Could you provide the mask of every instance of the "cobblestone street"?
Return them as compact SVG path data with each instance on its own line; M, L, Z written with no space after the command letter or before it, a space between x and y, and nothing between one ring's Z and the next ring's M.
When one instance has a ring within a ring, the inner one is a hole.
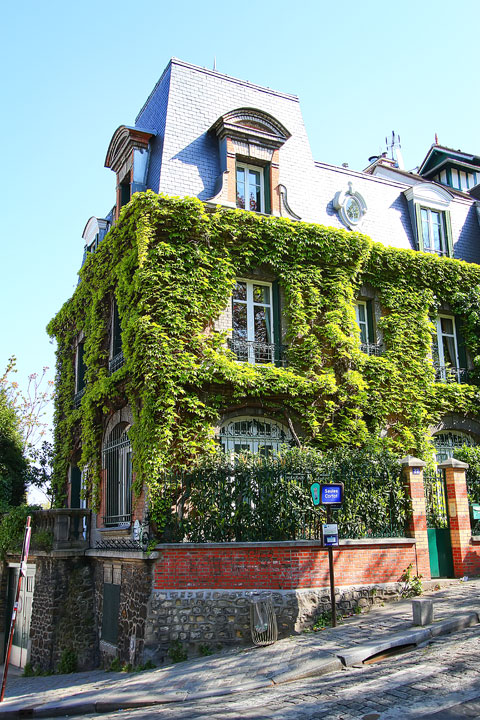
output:
M252 720L271 718L278 720L411 720L418 718L433 720L451 720L462 717L480 718L480 667L478 661L480 641L480 626L474 626L456 634L438 638L426 647L367 666L352 667L330 676L299 681L269 689L251 692L229 698L214 698L200 702L118 712L106 715L90 715L85 717L110 719L127 717L136 720L159 718L198 720L208 718L215 720L241 719Z

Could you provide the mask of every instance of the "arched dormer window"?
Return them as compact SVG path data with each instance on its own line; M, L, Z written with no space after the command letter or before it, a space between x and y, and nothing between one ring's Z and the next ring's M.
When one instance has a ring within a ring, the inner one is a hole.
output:
M115 220L118 218L121 207L128 203L132 195L136 192L145 191L147 187L147 179L149 159L149 141L156 133L143 129L121 125L115 132L110 142L105 161L105 167L112 169L116 173L117 181L117 190Z
M289 132L276 118L258 109L244 107L223 114L209 130L218 137L221 173L217 183L217 193L212 200L232 207L264 213L280 214L279 171L279 150L290 136Z

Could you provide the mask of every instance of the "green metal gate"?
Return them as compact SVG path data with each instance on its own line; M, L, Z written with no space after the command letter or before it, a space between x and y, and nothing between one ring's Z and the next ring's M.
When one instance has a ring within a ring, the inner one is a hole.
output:
M449 524L445 480L443 471L424 473L424 482L427 522L428 543L430 562L431 578L448 577L453 577L453 560Z

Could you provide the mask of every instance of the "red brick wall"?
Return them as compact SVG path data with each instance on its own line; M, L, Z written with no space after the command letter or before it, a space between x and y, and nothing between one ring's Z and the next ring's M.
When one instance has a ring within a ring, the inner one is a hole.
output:
M329 586L328 565L328 550L314 545L293 546L279 543L269 546L253 547L224 545L220 546L191 547L165 546L158 550L160 557L155 563L154 576L154 586L156 590L185 589L274 589L289 590L299 588L312 588ZM398 581L404 570L411 562L416 573L415 543L357 545L341 546L334 550L335 584L340 586L392 582Z

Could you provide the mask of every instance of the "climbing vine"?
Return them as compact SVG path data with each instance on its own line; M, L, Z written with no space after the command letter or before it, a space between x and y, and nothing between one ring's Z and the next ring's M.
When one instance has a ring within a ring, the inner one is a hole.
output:
M476 370L480 373L480 266L431 255L385 247L360 234L241 211L207 208L197 199L168 198L149 192L136 194L94 254L87 256L76 291L47 328L57 340L56 451L55 481L59 498L73 457L81 449L81 465L88 465L92 502L98 504L101 462L100 449L106 420L127 403L133 412L132 439L136 494L148 486L152 515L160 525L165 515L161 481L163 468L188 468L199 457L215 452L214 427L225 410L245 402L261 404L266 415L293 421L302 431L302 442L320 448L361 446L386 434L383 444L400 453L427 457L431 449L427 428L447 412L479 413L479 393L476 385L436 383L431 362L432 318L440 304L464 318L464 335ZM229 304L235 278L262 271L277 279L282 292L289 366L241 364L229 350L225 333L215 331L214 322ZM375 293L383 311L379 325L386 352L375 358L361 352L353 302L364 283ZM112 300L118 303L125 365L109 376L108 369ZM78 409L73 408L75 347L81 333L85 335L86 390Z

